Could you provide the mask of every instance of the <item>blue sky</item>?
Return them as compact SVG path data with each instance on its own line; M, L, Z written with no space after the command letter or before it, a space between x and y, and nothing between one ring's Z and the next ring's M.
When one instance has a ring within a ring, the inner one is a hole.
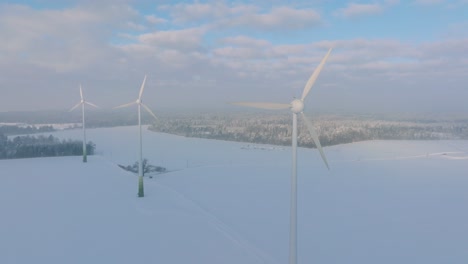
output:
M0 4L0 33L4 41L0 44L0 90L0 111L55 109L66 109L74 104L78 95L78 86L81 82L88 99L106 108L121 104L135 98L144 75L148 75L144 101L154 109L176 107L193 108L226 108L226 102L242 100L288 102L300 95L306 81L328 48L334 47L332 54L308 99L309 110L377 112L468 112L468 105L464 102L468 95L468 0L449 0L304 1L124 1L49 1L33 0L28 1L8 1Z

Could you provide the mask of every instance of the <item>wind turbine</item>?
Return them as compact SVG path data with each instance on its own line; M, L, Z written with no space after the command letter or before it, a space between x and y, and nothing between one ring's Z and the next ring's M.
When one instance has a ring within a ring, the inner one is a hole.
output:
M83 162L86 163L87 161L86 139L85 120L85 104L98 108L99 107L94 104L85 100L84 98L82 88L80 83L80 95L81 99L79 103L78 103L72 108L68 111L70 112L72 111L81 105L82 107L82 119L83 139Z
M282 109L290 109L293 114L292 146L292 172L291 176L290 223L289 264L297 264L297 159L296 161L297 153L297 115L300 114L303 118L315 144L328 170L330 168L322 148L317 134L311 122L307 118L303 112L304 108L304 101L320 73L333 48L330 48L327 53L313 73L307 82L303 91L301 99L294 99L290 104L276 103L254 102L235 102L231 104L256 108L273 110Z
M143 173L142 159L142 138L141 117L141 106L156 119L157 119L156 115L151 111L149 107L144 104L143 103L141 99L144 89L146 80L146 76L145 74L140 90L138 99L136 101L121 105L114 108L114 109L119 108L127 107L136 104L138 105L138 115L139 137L139 166L138 168L139 182L138 197L144 197Z

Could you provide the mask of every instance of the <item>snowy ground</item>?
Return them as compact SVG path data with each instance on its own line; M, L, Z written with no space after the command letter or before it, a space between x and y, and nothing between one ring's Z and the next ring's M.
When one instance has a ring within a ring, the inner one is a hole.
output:
M17 123L0 123L0 126L16 126L24 128L29 127L29 126L32 127L38 128L46 126L50 126L54 129L59 130L69 129L75 127L81 127L82 124L80 123L61 123L41 124L35 124Z
M119 168L115 164L132 164L137 158L137 127L120 127L88 130L88 139L96 143L98 155L90 157L88 164L81 164L81 157L46 158L0 161L0 263L244 263L288 263L290 148L246 147L249 144L187 138L144 131L144 155L153 165L161 165L172 171L145 181L146 198L137 198L137 178ZM341 263L378 264L411 263L438 264L442 263L463 264L468 260L468 141L371 141L324 148L332 169L327 171L316 150L299 149L299 209L298 238L299 263ZM57 137L80 139L81 130L54 132Z

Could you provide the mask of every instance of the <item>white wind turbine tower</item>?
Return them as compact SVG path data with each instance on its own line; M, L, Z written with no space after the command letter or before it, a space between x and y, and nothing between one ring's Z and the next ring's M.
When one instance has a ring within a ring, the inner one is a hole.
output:
M156 115L151 111L149 107L144 104L143 103L141 99L144 89L146 80L146 76L145 74L140 90L138 99L136 101L115 107L114 109L119 108L130 106L134 104L138 104L138 115L139 137L139 165L138 169L139 181L138 197L144 197L143 173L142 159L142 138L141 117L141 106L156 119L157 119Z
M81 105L82 107L82 119L83 139L83 162L86 163L87 161L86 139L85 120L85 104L98 108L99 107L94 104L85 100L84 98L82 88L80 83L80 95L81 99L79 103L77 103L74 107L69 110L70 112L72 111Z
M231 104L256 108L273 110L280 109L291 109L293 116L292 145L292 169L291 182L290 227L289 263L290 264L297 264L297 182L297 162L296 158L297 154L297 115L300 114L303 118L315 144L328 170L329 166L323 151L317 134L311 122L307 118L303 112L304 108L304 101L320 73L332 50L331 47L319 65L315 70L307 82L303 91L301 99L294 99L290 104L257 102L235 102Z

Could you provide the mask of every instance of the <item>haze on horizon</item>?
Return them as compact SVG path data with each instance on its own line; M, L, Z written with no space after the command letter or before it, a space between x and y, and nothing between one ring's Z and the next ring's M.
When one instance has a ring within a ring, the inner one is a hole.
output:
M300 94L308 78L330 46L334 49L308 99L308 106L313 109L382 112L468 112L468 31L468 2L464 0L420 0L408 1L388 0L366 1L290 1L286 4L279 1L177 1L103 1L98 4L92 1L48 1L32 0L10 1L0 4L0 32L3 40L0 44L0 112L54 109L70 109L79 98L79 83L83 85L86 98L105 108L110 108L136 98L144 75L148 75L145 93L145 103L156 112L160 108L225 108L230 101L262 101L287 103Z

